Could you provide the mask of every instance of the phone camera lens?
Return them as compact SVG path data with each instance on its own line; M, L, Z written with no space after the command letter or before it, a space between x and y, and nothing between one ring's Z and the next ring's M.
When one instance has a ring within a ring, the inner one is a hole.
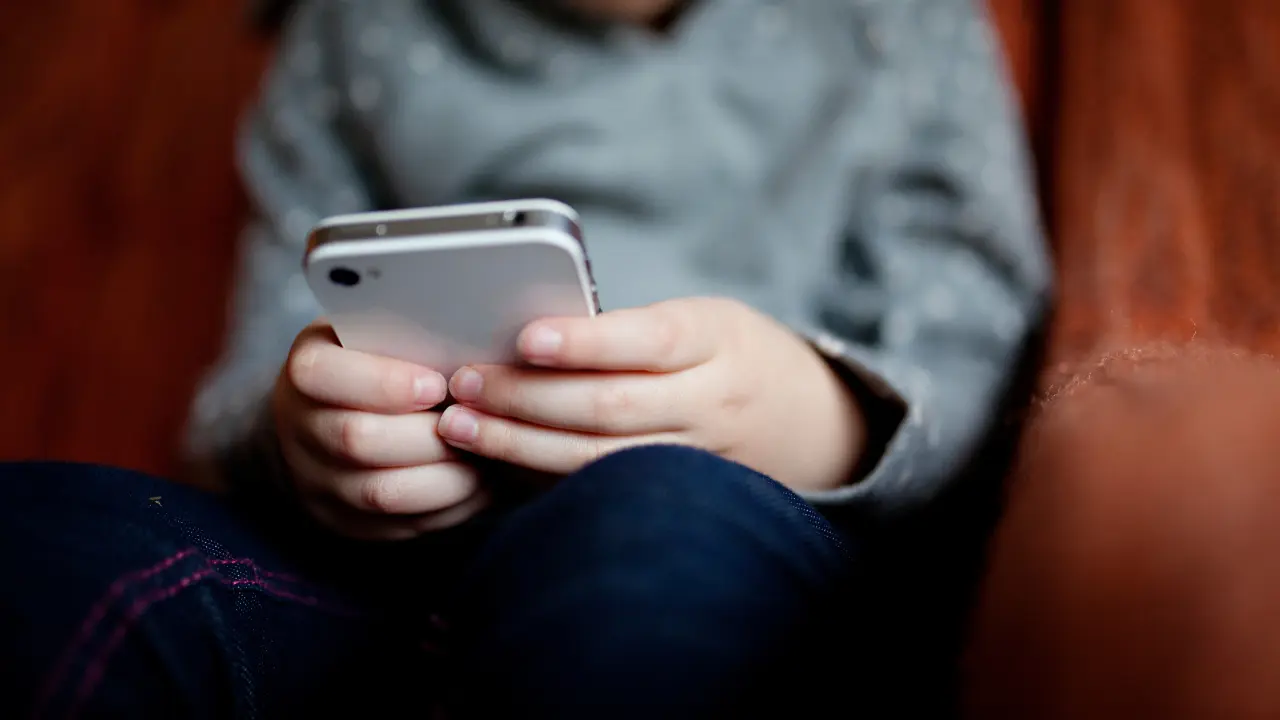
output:
M355 271L348 268L333 268L329 273L329 278L334 284L345 287L352 287L356 285L360 282L360 275Z

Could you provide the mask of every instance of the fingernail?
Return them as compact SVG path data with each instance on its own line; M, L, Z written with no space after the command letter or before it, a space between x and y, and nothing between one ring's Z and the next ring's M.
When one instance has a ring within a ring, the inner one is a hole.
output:
M440 419L438 427L439 434L448 440L468 444L474 442L478 435L478 424L474 414L459 405L454 405L445 410Z
M551 356L559 350L563 342L562 334L547 326L535 326L526 333L524 348L526 354L534 356Z
M451 391L455 399L462 401L472 401L479 398L483 385L483 378L479 372L469 367L463 367L454 374L451 383Z
M443 397L440 377L434 373L419 376L415 378L413 388L416 402L425 405L436 405Z

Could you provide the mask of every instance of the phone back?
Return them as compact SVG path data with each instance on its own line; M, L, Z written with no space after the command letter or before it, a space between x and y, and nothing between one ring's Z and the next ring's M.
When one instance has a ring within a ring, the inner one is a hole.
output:
M511 363L516 360L515 341L520 330L531 321L548 316L591 316L598 311L586 256L577 240L556 229L530 227L406 238L341 241L314 247L306 258L305 270L309 285L345 347L414 362L448 375L463 365L477 363Z

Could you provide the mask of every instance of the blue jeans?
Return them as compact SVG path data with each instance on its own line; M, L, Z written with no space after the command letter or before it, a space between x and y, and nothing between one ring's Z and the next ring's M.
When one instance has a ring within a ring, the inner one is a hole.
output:
M447 707L451 717L693 717L756 715L778 707L789 716L827 702L871 699L885 616L876 617L864 550L786 488L748 469L695 450L657 446L619 453L578 472L529 504L406 544L354 544L321 531L286 504L240 503L123 470L56 463L0 465L0 565L7 579L0 591L0 697L18 701L18 717L266 717L350 713L366 718Z

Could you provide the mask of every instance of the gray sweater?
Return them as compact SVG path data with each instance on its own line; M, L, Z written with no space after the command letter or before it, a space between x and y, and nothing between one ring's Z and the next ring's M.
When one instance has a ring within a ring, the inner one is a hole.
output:
M523 197L553 197L579 210L605 311L679 296L716 294L737 297L808 335L849 379L887 440L861 475L837 490L808 496L815 505L860 504L874 513L910 510L938 495L982 440L1028 333L1043 319L1052 278L1037 218L1024 143L992 31L973 0L704 0L693 4L668 35L652 36L637 28L590 25L553 15L521 0L305 0L294 10L256 110L246 119L239 159L258 218L246 228L233 319L224 357L199 389L189 428L189 451L239 475L277 472L263 403L295 334L320 313L299 269L306 232L322 216L361 210Z

